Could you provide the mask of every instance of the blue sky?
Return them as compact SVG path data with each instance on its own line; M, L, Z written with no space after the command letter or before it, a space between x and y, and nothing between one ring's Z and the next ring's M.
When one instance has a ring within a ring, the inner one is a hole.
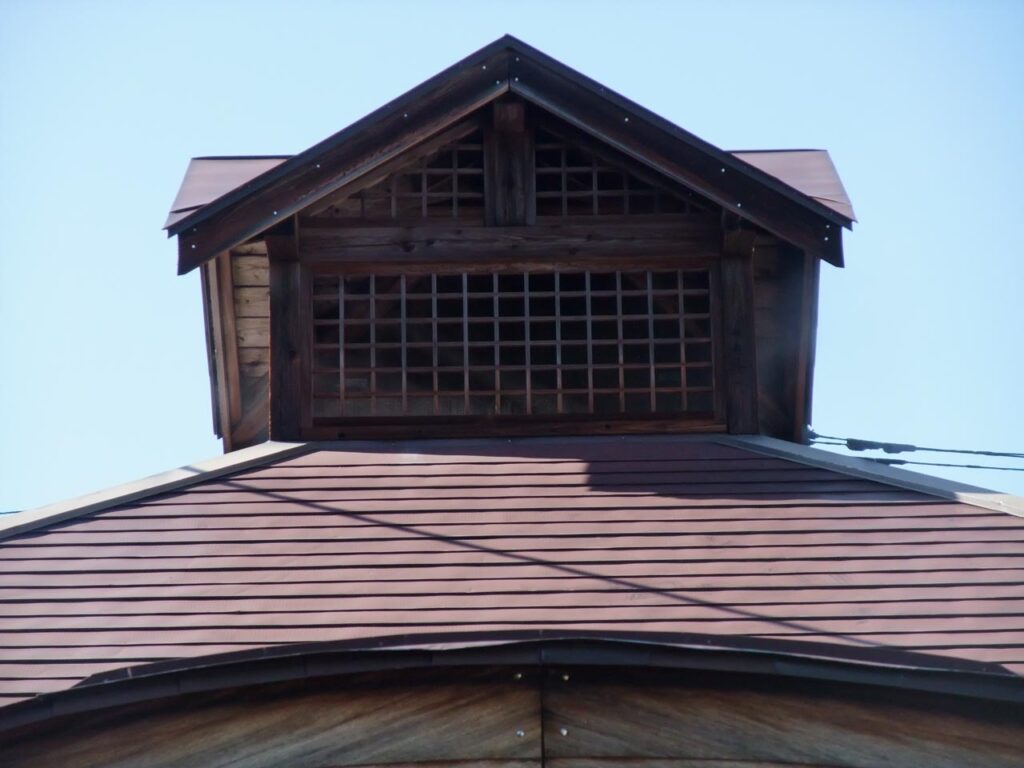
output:
M334 132L501 34L512 33L724 149L824 147L831 152L861 221L846 237L847 269L823 268L814 415L818 432L929 445L1024 451L1021 338L1024 279L1019 231L1024 150L1024 2L712 2L327 3L193 2L153 3L1 0L0 10L0 511L36 506L215 455L221 450L212 433L198 276L175 277L175 247L159 230L189 158L196 155L293 153ZM966 482L1024 494L1024 473L934 470Z

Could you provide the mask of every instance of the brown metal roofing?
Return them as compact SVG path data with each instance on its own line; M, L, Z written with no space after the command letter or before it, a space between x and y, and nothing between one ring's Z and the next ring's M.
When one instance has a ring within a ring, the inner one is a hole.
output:
M921 669L958 669L968 662L1005 676L1024 674L1024 522L1021 518L707 440L654 437L364 443L314 450L24 533L0 543L0 701L10 703L32 695L68 689L93 675L120 668L296 643L405 644L475 641L526 631L577 632L591 636L705 638L708 643L739 645L778 642L886 661L888 653L912 654Z
M207 157L193 158L188 166L183 180L164 225L165 229L195 211L230 191L234 190L286 160L289 156L268 156L264 157Z
M853 208L828 152L824 150L761 150L737 152L731 154L848 218L855 219ZM291 156L245 157L233 157L194 158L190 162L164 226L168 228L186 216L243 185L287 160Z

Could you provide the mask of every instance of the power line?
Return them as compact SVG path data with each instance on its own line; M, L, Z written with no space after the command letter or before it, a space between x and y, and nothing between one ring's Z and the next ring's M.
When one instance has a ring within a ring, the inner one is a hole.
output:
M890 454L919 451L929 452L976 455L1020 459L1024 459L1024 453L1016 452L1008 452L916 446L911 444L892 443L854 438L845 438L819 434L810 429L809 434L812 442L824 445L842 446L852 451L879 450ZM903 462L907 463L923 463L921 462ZM939 463L934 466L944 466ZM961 466L959 465L945 465L949 466Z
M914 461L909 460L866 457L868 460L891 466L916 465L940 467L992 470L1024 472L1024 467L1016 467L981 465Z

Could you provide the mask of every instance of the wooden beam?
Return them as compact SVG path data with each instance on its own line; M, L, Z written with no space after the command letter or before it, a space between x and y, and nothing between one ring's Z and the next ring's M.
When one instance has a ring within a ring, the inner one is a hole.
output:
M614 102L623 100L612 93L597 93L579 77L574 79L524 55L511 64L511 92L654 170L710 199L727 211L734 211L743 218L814 255L838 266L843 264L841 229L846 220L810 199L804 205L782 191L781 183L635 105L621 106ZM821 207L818 215L807 206Z
M168 231L178 235L179 274L187 273L222 250L227 250L257 234L266 231L326 196L380 168L383 164L405 153L508 92L507 51L487 52L483 59L469 63L456 72L449 71L443 80L434 79L414 91L427 91L414 100L411 92L397 102L391 103L270 172L272 180L257 194L240 194L233 202L222 204L193 221L186 219Z
M214 262L218 275L217 280L220 299L221 329L225 371L228 394L229 422L232 430L241 418L242 411L239 376L238 345L237 341L235 295L230 251L219 253Z
M649 255L673 254L677 257L717 258L720 246L721 234L717 222L695 217L680 216L670 220L639 222L623 221L499 227L463 227L455 226L350 228L309 226L301 219L300 257L303 262L317 263L374 262L381 266L389 264L479 262L485 257L520 262L535 259L544 262L606 256L628 259Z
M283 227L266 237L270 268L270 435L272 440L293 441L300 439L305 420L303 416L309 399L309 333L310 329L309 288L306 271L298 259L297 234L291 227Z
M814 363L815 359L820 267L820 262L803 253L804 267L804 279L801 306L801 317L800 322L801 332L795 394L795 432L793 436L794 442L807 443L807 431L812 419L812 396Z
M215 341L215 333L213 325L213 317L212 296L208 270L205 266L200 271L204 325L208 365L208 372L210 384L212 426L214 433L218 438L222 436L220 417L218 377L218 370L216 360L217 345Z
M225 452L232 451L230 408L228 400L227 369L224 346L222 294L220 287L220 275L215 261L204 264L207 284L209 286L211 302L211 326L214 358L217 404L216 410L219 423L218 434L222 439Z
M756 434L759 428L753 265L753 251L756 232L733 214L725 214L722 220L721 292L723 364L725 383L726 414L729 433Z
M526 130L525 105L522 101L498 101L492 104L492 120L485 130L485 187L486 221L489 226L518 226L532 224L535 220L532 145L530 133Z

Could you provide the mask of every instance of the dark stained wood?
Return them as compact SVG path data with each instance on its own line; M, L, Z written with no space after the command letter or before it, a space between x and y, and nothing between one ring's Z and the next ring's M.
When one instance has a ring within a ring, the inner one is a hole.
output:
M214 433L218 437L222 437L222 433L220 417L220 400L215 323L219 326L219 318L213 302L209 272L209 268L204 265L200 270L203 314L204 318L204 334L206 345L211 401L211 413Z
M535 683L514 680L512 670L493 672L458 669L429 674L406 672L391 680L364 676L353 681L333 679L257 686L212 694L196 694L71 717L5 734L5 766L57 765L68 768L103 765L108 768L164 768L194 766L246 768L322 768L326 766L420 764L432 761L465 761L464 768L540 768L540 697Z
M652 768L690 760L749 761L760 764L911 768L967 768L971 766L1019 766L1024 740L1024 711L1021 707L946 697L940 698L854 687L825 689L809 684L714 678L710 675L691 674L686 682L658 672L631 670L610 683L603 672L569 669L553 670L544 694L545 763L565 768L625 765Z
M629 221L533 225L529 227L494 227L480 228L451 226L352 228L330 227L301 218L300 256L303 261L320 265L332 263L359 263L380 269L392 262L407 270L410 265L419 264L435 271L447 263L462 266L468 263L483 262L489 270L500 264L513 265L532 263L535 269L553 268L594 259L617 263L647 256L666 256L679 263L687 259L712 260L718 257L720 236L717 223L689 217L643 222Z
M803 390L797 391L797 384L801 377L801 358L807 342L807 333L804 323L805 258L803 253L778 242L775 237L760 237L756 239L753 259L755 319L757 355L758 415L759 433L789 440L799 431L806 410L797 401L804 395Z
M510 91L661 173L811 253L840 265L842 260L840 227L850 220L595 83L520 42L507 38L499 40L311 149L264 175L258 193L233 192L173 226L170 231L179 237L180 270L187 271L211 255L241 242L359 177Z
M270 437L275 440L292 441L301 439L304 424L303 407L308 401L309 376L308 372L309 358L308 346L309 286L297 253L296 232L266 236L266 240L270 262L270 282L271 330Z
M220 284L221 276L216 261L212 260L202 265L210 292L211 312L211 334L207 342L211 345L214 365L215 389L217 400L216 412L219 423L216 433L223 438L225 450L231 450L231 415L230 392L227 382L228 375L227 371L228 365L224 339L224 319L232 311L223 305L223 294Z
M283 765L313 768L352 766L495 768L615 768L818 766L825 768L932 768L1006 768L1019 765L1024 713L1020 705L851 684L694 670L526 665L397 670L234 687L229 670L219 691L180 693L170 686L163 697L119 707L114 689L106 705L6 732L5 765L105 766L151 768L198 765L255 768ZM202 681L201 686L217 688L216 681Z
M492 106L492 121L485 131L485 183L486 223L490 226L516 226L532 224L535 220L532 144L525 120L525 104L517 101L497 101Z
M530 48L529 53L510 65L512 73L511 92L677 182L706 196L727 211L734 211L745 219L818 257L837 265L842 266L840 222L833 220L836 215L823 207L816 213L791 199L766 177L747 166L739 166L715 148L576 72L564 69L559 63Z
M720 272L722 326L721 337L724 355L725 398L728 428L731 433L757 433L759 429L758 411L757 352L754 313L753 248L756 233L743 225L737 217L723 215L722 252Z
M214 262L217 273L217 285L219 293L219 305L221 320L221 343L223 347L230 424L232 432L242 415L242 407L239 376L240 377L237 340L235 288L233 282L232 257L230 253L225 251L216 256ZM227 447L231 451L231 442Z
M223 211L208 205L201 217L188 217L173 228L179 242L179 273L185 273L212 256L274 226L317 200L374 171L380 166L464 119L480 108L508 91L508 81L502 75L508 52L490 47L475 54L272 171L273 180L256 195L238 195L223 203Z
M800 324L801 332L801 356L798 365L795 398L795 419L796 433L793 439L799 442L807 442L807 430L812 420L812 408L813 376L815 357L818 310L820 263L810 255L804 254L804 282L801 306L802 312Z
M383 163L371 173L353 179L348 183L339 187L330 195L303 211L303 215L310 218L316 217L332 206L352 195L380 183L397 171L468 135L481 127L484 121L480 115L476 114L428 138L409 150Z

